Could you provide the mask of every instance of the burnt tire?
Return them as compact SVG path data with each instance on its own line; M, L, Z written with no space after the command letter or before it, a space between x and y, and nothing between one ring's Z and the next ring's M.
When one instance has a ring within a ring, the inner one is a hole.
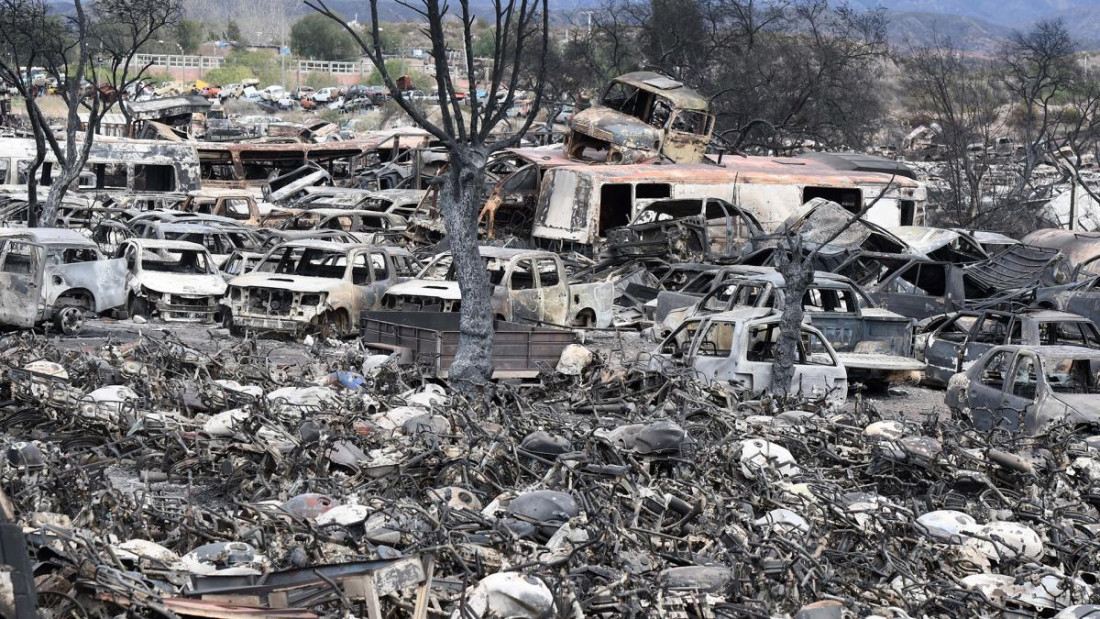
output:
M80 306L71 305L60 308L56 311L53 317L53 324L62 334L71 336L77 335L82 331L84 324L84 308Z

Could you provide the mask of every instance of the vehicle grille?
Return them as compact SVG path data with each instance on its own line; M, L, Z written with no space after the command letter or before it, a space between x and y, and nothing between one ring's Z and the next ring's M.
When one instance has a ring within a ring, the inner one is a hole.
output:
M250 289L246 312L253 314L260 314L272 316L289 316L293 303L293 293L289 291L265 289Z

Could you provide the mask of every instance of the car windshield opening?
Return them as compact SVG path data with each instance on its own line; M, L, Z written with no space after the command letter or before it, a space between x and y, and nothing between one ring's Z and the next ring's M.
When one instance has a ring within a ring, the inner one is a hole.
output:
M170 252L166 251L147 252L142 255L142 269L148 271L184 274L209 274L213 273L205 253L192 250Z

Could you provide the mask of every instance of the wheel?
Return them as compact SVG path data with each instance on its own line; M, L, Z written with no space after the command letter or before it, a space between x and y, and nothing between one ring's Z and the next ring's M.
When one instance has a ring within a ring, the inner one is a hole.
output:
M57 311L54 315L53 319L55 327L65 335L76 335L80 333L84 324L84 308L77 306L65 306Z
M338 310L334 312L327 312L320 317L319 322L319 332L322 337L340 339L350 334L351 331L349 318L346 312Z
M143 297L132 295L128 304L128 313L130 318L133 318L137 316L148 317L149 309L147 300Z

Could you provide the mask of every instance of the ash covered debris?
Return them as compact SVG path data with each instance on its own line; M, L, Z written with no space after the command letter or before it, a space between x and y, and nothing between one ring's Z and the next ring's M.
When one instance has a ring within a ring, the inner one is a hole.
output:
M934 227L926 184L909 164L847 152L791 157L734 155L716 147L711 101L669 77L642 71L617 78L596 106L576 112L564 143L548 143L533 132L484 161L484 197L471 209L470 268L485 279L491 380L470 393L454 381L471 294L458 274L462 254L443 217L449 166L459 163L434 133L406 128L359 132L321 122L235 115L192 97L136 105L143 139L96 139L84 175L61 204L56 229L30 228L30 196L20 187L0 188L0 323L14 328L0 342L0 496L1 606L26 608L30 592L45 615L455 617L798 617L1081 616L1098 611L1096 525L1100 520L1100 371L1095 234L1043 230L1021 240L991 231ZM31 139L0 139L0 169L15 183ZM240 87L277 113L286 89ZM363 107L385 93L357 94Z
M1098 516L1094 488L1100 469L1096 438L1062 427L1029 439L982 431L948 416L902 417L866 400L843 411L818 402L747 399L725 382L700 380L693 371L652 372L620 365L597 352L575 377L548 369L528 385L501 383L486 400L466 400L428 376L333 339L291 353L279 342L188 340L151 332L132 342L67 348L28 333L3 338L4 437L0 476L32 555L39 608L50 614L357 616L814 616L824 608L894 617L1044 613L1097 601L1090 575L1098 554L1089 531Z

